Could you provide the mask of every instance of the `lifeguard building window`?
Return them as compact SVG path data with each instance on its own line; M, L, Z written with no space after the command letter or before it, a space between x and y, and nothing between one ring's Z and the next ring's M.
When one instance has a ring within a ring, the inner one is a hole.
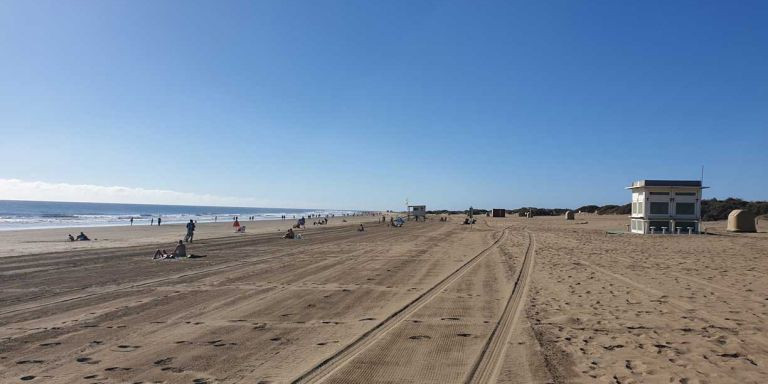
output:
M669 203L663 202L651 202L650 211L651 214L668 214L669 212Z
M697 194L694 192L677 192L676 195L679 196L694 196Z
M695 212L695 204L693 203L676 203L676 214L683 215L693 215Z
M650 195L669 195L669 192L650 192Z

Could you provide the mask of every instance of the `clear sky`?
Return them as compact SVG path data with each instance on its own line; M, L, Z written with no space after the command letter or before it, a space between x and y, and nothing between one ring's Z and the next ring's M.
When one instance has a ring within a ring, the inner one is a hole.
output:
M636 179L697 179L704 164L706 197L768 198L768 1L433 1L4 1L0 2L0 198L24 198L109 200L115 186L123 187L119 201L169 203L156 196L187 196L178 203L235 203L289 207L372 209L401 208L406 198L436 208L544 206L573 207L586 204L627 203L630 194L622 188ZM79 195L78 188L96 193Z

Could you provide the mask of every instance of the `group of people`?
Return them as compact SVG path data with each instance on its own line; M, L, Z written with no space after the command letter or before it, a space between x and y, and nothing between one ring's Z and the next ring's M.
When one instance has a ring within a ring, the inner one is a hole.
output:
M79 232L81 233L76 237L70 234L68 234L68 239L70 242L79 241L90 241L90 237L89 239L83 232Z
M173 251L169 252L165 249L157 249L153 256L153 260L162 259L172 259L183 258L204 257L191 254L188 255L185 243L192 243L194 240L194 233L196 229L196 223L190 219L186 226L186 234L183 240L179 240ZM283 238L288 239L300 239L301 235L294 232L293 228L305 228L306 217L301 217L294 226L285 233ZM69 241L88 241L91 239L81 231L78 236L68 235ZM240 225L238 217L233 217L233 226L236 232L245 232L245 226ZM314 221L313 225L324 225L328 223L328 215L318 221ZM365 231L364 225L360 224L356 231L362 232ZM390 225L396 225L391 216L390 218ZM158 218L158 225L161 225L161 218ZM385 218L382 216L382 222L385 222ZM133 218L131 218L131 226L133 223ZM285 215L282 215L282 219L285 219ZM150 225L154 223L153 218ZM319 215L314 216L319 218Z
M158 259L174 259L188 257L188 258L197 257L201 257L191 254L187 255L185 242L192 243L194 238L194 233L196 229L196 224L191 218L186 225L186 234L183 241L179 240L177 245L171 253L164 249L160 250L161 249L156 250L153 256L153 260Z

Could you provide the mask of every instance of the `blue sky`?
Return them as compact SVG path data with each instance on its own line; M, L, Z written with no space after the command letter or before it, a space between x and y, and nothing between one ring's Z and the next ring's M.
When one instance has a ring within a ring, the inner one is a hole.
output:
M625 203L630 195L622 188L638 178L696 179L705 165L706 196L768 199L768 2L762 1L548 1L544 2L294 1L224 2L182 1L2 1L0 7L0 178L7 182L0 198L40 197L39 190L9 192L8 179L21 179L24 185L46 185L51 200L71 199L72 185L94 188L121 186L138 191L173 191L206 197L205 204L220 202L295 207L382 209L402 207L405 198L437 208L545 206L574 207L585 204ZM134 203L157 203L146 194L137 192ZM67 185L68 195L56 199L60 185Z

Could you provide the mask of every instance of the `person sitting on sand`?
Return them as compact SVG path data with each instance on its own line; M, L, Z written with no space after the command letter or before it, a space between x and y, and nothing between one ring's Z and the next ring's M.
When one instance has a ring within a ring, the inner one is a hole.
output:
M295 234L292 228L290 229L289 229L283 237L283 238L288 239L293 239L295 238Z
M90 241L90 240L83 232L79 232L81 233L77 236L76 240L81 241Z
M365 231L363 224L361 223L358 229L358 231L363 232L361 231Z
M153 256L153 260L156 259L172 259L184 257L187 257L186 251L186 247L181 239L178 244L174 250L170 255L164 248L162 251L158 249Z
M68 234L68 238L70 242L71 242L75 241L75 238L70 234Z

